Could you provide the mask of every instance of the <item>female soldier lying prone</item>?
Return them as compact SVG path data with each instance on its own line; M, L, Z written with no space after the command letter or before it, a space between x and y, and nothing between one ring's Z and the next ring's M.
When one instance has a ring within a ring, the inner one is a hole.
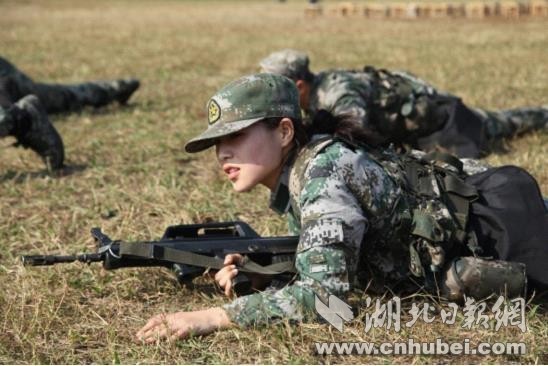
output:
M425 289L446 298L457 299L463 295L479 297L504 289L509 296L520 295L525 285L525 267L529 281L539 287L548 286L548 251L542 238L548 237L548 215L536 182L524 171L515 167L505 167L472 174L473 161L467 161L462 172L460 160L442 159L453 165L420 159L409 155L398 155L390 150L378 151L360 142L360 132L351 121L333 121L328 113L321 114L314 124L316 133L309 139L302 126L297 89L291 80L275 74L258 74L241 78L222 88L208 103L209 118L207 130L186 144L186 152L195 153L215 145L219 163L237 192L248 191L260 183L272 191L271 206L276 212L288 214L290 233L300 236L295 261L297 275L294 281L280 288L267 290L238 298L225 306L199 311L157 315L136 334L143 341L152 342L161 337L179 338L191 334L205 334L236 324L242 326L265 324L279 319L302 320L313 310L316 295L325 302L331 294L342 298L354 287L361 287L380 292ZM241 256L236 254L225 257L225 266L215 277L229 295ZM494 228L486 224L494 220L498 225Z

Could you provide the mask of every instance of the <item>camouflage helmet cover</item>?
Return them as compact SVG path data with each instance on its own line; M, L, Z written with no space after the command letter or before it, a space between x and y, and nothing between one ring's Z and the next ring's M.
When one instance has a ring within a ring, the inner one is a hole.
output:
M259 64L262 72L268 72L283 75L294 80L298 80L303 79L308 80L312 74L309 69L309 56L304 52L291 49L285 49L273 53L261 60Z
M207 105L208 127L203 133L187 142L184 149L190 153L198 152L206 149L215 144L218 138L234 133L266 118L274 117L300 119L301 115L298 92L294 82L283 76L274 74L262 73L242 77L228 84L218 91L209 101Z

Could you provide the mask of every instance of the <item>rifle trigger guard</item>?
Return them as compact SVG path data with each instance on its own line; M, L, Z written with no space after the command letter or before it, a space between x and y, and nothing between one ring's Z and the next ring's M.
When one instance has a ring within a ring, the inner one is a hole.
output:
M100 247L97 251L97 253L101 254L106 252L110 250L111 245L109 243L108 245L104 245Z
M112 249L112 244L114 244L114 242L113 242L106 245L101 246L97 251L98 255L99 254L107 253L111 256L117 259L121 259L121 255L117 254L116 255Z
M115 254L114 251L113 252L111 245L113 244L109 244L108 247L108 253L113 257L117 259L121 259L121 255Z

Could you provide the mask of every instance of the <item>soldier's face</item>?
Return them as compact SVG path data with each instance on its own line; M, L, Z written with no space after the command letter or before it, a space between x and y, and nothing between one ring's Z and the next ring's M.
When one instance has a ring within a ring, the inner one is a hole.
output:
M232 182L234 190L238 192L244 192L249 190L258 184L262 184L273 190L281 171L284 154L286 149L283 136L279 130L281 127L274 129L270 129L262 123L257 123L249 127L236 133L223 137L217 142L216 147L217 158L222 168L228 179Z

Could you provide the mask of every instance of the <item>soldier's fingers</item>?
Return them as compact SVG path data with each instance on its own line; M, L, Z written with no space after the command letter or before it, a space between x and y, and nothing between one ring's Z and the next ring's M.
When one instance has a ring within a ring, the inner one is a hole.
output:
M159 315L155 316L148 321L139 331L137 334L138 334L138 336L143 334L151 329L164 322L165 317L164 313Z
M234 254L228 254L225 256L224 263L225 265L232 264L233 262L233 258Z
M224 264L226 265L229 264L239 264L242 262L243 258L244 257L240 254L236 253L232 254L228 254L225 258Z
M228 270L224 273L221 279L224 282L232 280L233 278L237 276L238 272L238 271L235 267L234 269Z
M145 330L144 328L140 330L137 334L138 339L147 343L148 343L157 335L161 328L166 328L161 324L156 324L151 327L150 327Z
M224 288L225 292L224 290L226 296L229 297L230 297L231 293L232 285L232 281L230 280L228 280L226 286Z
M170 339L173 341L187 337L189 333L186 329L181 329L179 330L170 336Z
M170 330L165 326L163 325L154 329L153 329L145 334L143 338L144 338L144 342L148 343L152 343L155 342L160 339L167 337L170 332Z
M229 275L232 270L236 269L236 265L232 264L231 264L222 268L219 272L221 272L223 277L224 276Z
M227 277L223 277L218 280L220 281L217 281L220 287L224 289L226 285L227 279L228 281Z
M215 279L218 283L222 278L228 278L231 276L231 272L234 268L235 270L235 265L231 265L224 267L216 274Z
M235 256L234 260L235 264L240 265L243 263L243 259L244 259L243 255L239 254L235 254Z

